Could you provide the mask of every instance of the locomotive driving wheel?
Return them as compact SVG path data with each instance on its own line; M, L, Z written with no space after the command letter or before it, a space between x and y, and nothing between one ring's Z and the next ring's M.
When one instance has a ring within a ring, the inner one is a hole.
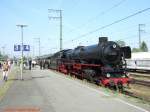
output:
M124 88L122 82L117 82L117 83L116 87L118 91L122 93L124 90Z

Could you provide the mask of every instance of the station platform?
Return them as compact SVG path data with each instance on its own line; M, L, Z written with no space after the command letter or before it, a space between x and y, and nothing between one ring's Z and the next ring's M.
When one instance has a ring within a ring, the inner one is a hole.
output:
M31 70L25 70L23 74L23 79L25 80L20 80L20 75L18 71L14 78L10 79L7 81L13 80L13 82L3 98L1 99L0 104L0 112L15 112L15 109L20 109L20 112L27 112L27 110L30 112L149 112L150 110L150 106L149 104L145 104L135 99L133 99L129 97L125 97L121 95L114 95L108 91L107 92L104 88L98 87L100 88L94 88L80 81L75 80L55 71L49 70L40 70L39 68L35 68Z

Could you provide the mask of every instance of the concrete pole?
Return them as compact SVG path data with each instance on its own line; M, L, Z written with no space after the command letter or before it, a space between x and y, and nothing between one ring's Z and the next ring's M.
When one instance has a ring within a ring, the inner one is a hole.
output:
M62 49L62 10L60 10L60 52Z
M21 75L20 76L22 81L23 79L23 52L24 48L22 47L24 47L23 43L24 45L23 40L23 28L28 26L26 25L16 25L21 28L21 69L20 67L21 71Z

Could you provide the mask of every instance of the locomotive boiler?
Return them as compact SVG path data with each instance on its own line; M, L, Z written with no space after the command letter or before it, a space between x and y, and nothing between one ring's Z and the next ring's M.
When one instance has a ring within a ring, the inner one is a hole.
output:
M68 51L63 53L63 58L66 58L72 60L79 60L84 61L89 63L93 63L106 65L110 65L114 66L120 64L121 64L122 58L130 58L131 56L131 51L130 47L126 46L127 47L121 47L116 43L112 41L108 41L108 38L106 37L103 37L99 38L99 43L95 45L89 46L79 46L76 48L72 50L68 50Z
M103 85L107 87L112 87L116 89L123 90L124 85L129 83L130 80L128 76L127 77L126 66L126 58L130 58L131 56L131 50L129 46L121 47L115 42L113 41L108 41L108 38L106 37L100 37L99 40L98 44L93 45L89 46L78 46L77 48L73 49L62 50L62 51L56 53L51 57L51 61L50 66L63 73L73 75L82 79L86 79L92 82Z

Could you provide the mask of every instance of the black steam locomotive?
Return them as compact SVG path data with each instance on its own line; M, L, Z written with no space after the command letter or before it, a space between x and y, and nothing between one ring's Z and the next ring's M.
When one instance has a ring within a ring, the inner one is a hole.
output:
M111 41L110 40L109 42L107 37L100 37L99 39L99 43L95 45L89 46L78 46L77 48L73 49L62 50L62 51L56 53L52 56L50 58L50 68L53 69L57 70L63 73L68 74L74 75L79 78L84 79L84 78L92 82L103 85L107 87L113 87L117 89L122 90L124 84L128 84L130 80L128 76L127 77L126 67L126 63L125 59L131 57L131 50L129 46L121 47L115 42Z

